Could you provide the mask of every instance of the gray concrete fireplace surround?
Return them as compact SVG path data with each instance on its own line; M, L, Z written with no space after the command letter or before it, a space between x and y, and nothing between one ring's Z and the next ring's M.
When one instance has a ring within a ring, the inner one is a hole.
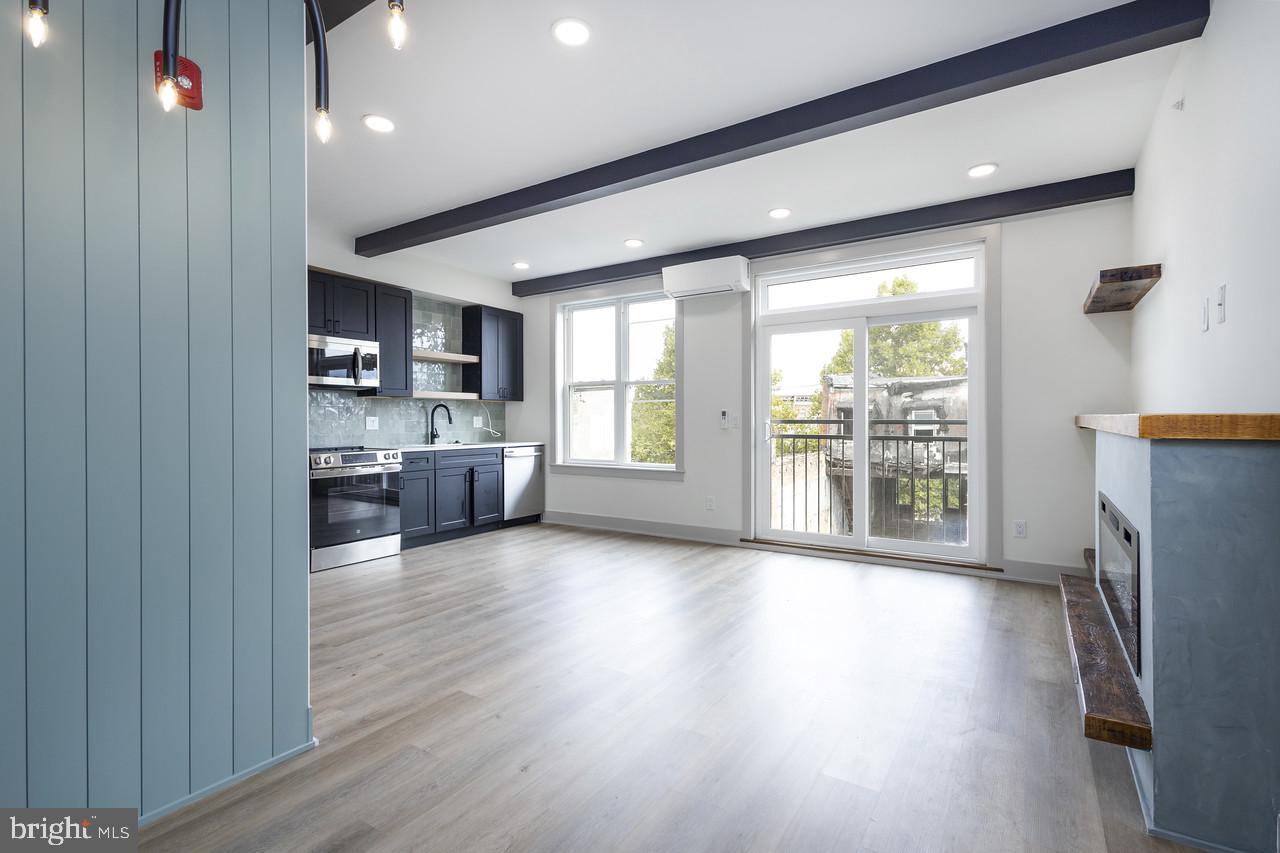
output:
M1155 440L1099 431L1096 444L1096 484L1140 530L1141 692L1151 719L1154 745L1151 752L1128 750L1149 830L1154 834L1213 850L1276 851L1280 805L1280 441Z

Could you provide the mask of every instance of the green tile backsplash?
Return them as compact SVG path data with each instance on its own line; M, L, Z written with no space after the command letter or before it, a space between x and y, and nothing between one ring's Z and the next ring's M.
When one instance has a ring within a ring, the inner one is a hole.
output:
M311 447L354 445L381 446L402 446L426 443L428 439L428 412L437 402L444 402L453 414L453 424L449 426L442 413L436 419L442 442L477 442L505 440L505 404L492 402L363 397L349 390L311 389L309 397L309 443ZM461 306L414 295L412 345L418 349L453 352L461 352L462 326ZM429 362L413 362L414 390L461 390L461 365ZM471 426L476 415L501 436ZM378 417L379 430L365 430L366 417Z

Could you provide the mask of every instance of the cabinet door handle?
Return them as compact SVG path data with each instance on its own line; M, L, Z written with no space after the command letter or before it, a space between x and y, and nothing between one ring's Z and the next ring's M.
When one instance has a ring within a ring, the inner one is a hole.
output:
M399 479L399 488L402 492L405 488L405 480L402 475Z

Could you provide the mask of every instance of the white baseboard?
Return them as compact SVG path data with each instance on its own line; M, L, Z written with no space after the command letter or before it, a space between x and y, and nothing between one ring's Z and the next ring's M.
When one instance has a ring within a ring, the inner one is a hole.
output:
M763 550L773 550L790 553L805 551L804 546L787 546L744 542L741 531L728 529L558 511L548 511L543 514L544 522L595 529ZM930 564L899 557L858 554L821 553L806 550L811 555L858 562L924 569L975 576L1056 586L1060 573L1078 573L1082 570L1053 565L1012 561L1004 561L998 565L1000 572Z
M718 528L601 516L588 514L548 511L543 514L543 522L596 529L639 534L663 538L670 538L724 545L738 545L741 537L740 531Z

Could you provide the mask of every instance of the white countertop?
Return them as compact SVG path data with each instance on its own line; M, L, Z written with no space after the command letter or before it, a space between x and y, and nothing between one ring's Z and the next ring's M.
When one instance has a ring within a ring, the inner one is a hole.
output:
M524 447L531 446L543 446L545 442L529 441L497 441L493 442L451 444L443 443L431 445L413 445L400 447L401 452L441 451L486 448Z

